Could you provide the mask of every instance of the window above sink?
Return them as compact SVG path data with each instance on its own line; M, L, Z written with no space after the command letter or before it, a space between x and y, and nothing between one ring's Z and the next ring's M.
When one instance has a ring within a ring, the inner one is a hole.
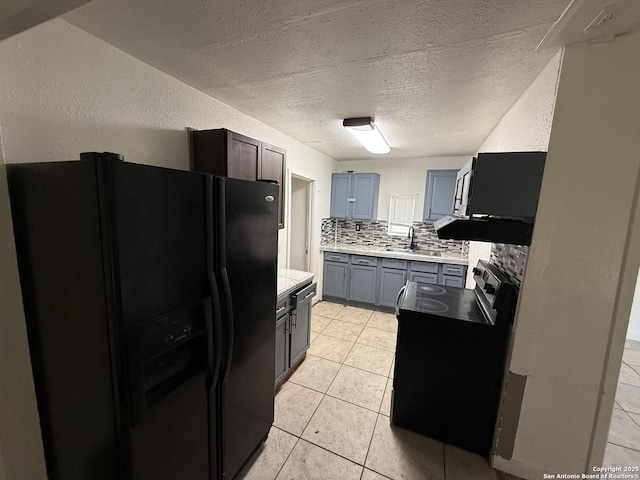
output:
M387 234L391 236L398 236L407 237L409 234L409 230L413 225L413 221L415 205L415 197L403 195L392 195L390 202L389 217Z

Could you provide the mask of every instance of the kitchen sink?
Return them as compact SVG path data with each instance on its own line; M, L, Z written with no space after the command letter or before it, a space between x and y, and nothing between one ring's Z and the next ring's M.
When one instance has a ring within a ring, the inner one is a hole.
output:
M389 247L384 247L380 250L383 252L401 253L406 254L417 254L431 256L441 256L441 252L430 251L424 250L417 250L401 249Z

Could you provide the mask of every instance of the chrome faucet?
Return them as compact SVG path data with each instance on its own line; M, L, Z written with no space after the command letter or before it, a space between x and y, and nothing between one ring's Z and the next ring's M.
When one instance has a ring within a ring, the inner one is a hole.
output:
M409 247L409 250L413 250L417 247L416 246L414 239L414 227L412 226L410 226L408 232L408 237L406 237L411 239Z

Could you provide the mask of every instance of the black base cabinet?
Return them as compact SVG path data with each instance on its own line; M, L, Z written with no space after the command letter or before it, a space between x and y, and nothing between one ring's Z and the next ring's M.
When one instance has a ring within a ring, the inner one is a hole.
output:
M311 302L316 293L317 283L309 283L291 294L278 299L276 310L275 389L279 388L303 359L310 344Z

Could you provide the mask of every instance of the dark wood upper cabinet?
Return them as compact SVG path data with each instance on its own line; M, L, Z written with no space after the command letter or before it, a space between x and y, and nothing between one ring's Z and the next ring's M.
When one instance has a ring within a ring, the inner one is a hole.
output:
M227 163L226 161L228 177L255 181L260 177L261 142L252 138L248 137L232 132L227 131Z
M284 228L284 191L283 189L285 180L286 164L286 150L263 142L261 146L262 151L261 158L259 176L260 179L277 181L280 193L279 198L279 228Z
M226 129L214 129L210 130L191 130L191 170L198 171L228 177L253 181L260 180L272 180L278 182L280 193L278 201L279 205L278 223L280 228L284 228L284 187L286 167L286 150L237 133Z

